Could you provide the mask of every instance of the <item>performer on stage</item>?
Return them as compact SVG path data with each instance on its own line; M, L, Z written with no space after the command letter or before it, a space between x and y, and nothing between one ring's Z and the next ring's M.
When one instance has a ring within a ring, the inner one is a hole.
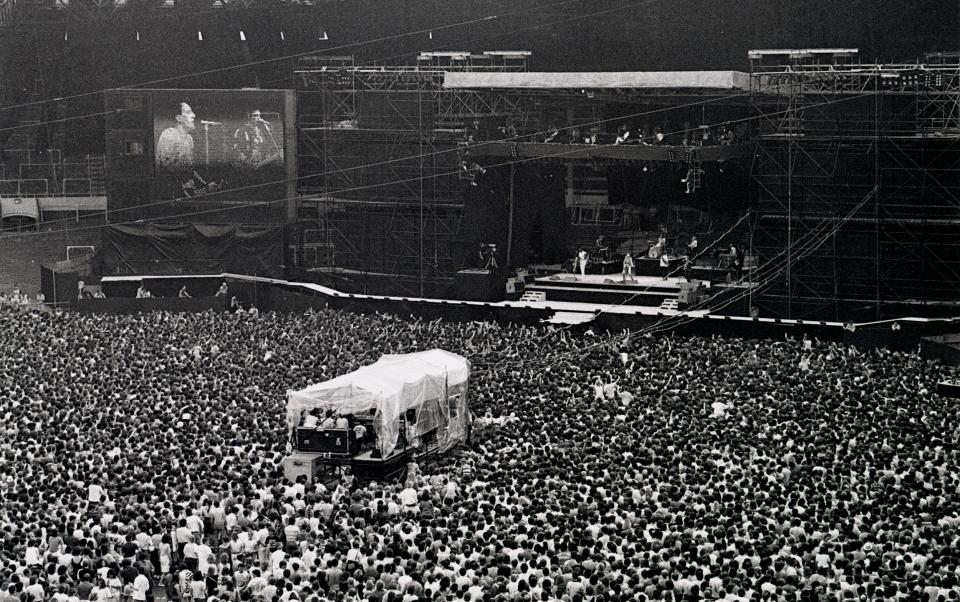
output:
M659 259L662 254L662 247L660 243L655 244L654 245L652 241L648 241L649 246L648 251L648 258L653 259Z
M623 263L622 274L622 281L626 283L628 279L632 281L634 280L634 261L629 252L624 257Z
M577 258L581 275L585 277L586 271L586 267L588 259L588 254L585 250L581 248L578 253ZM576 265L574 270L576 272Z
M607 261L609 258L609 248L606 244L604 236L600 235L595 241L596 251L596 255L597 260L602 261Z

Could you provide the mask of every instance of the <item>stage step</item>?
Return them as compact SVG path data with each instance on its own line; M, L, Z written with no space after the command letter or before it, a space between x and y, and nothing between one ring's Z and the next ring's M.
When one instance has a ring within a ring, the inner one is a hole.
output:
M520 301L541 302L546 301L546 292L544 291L528 290L521 296Z
M660 308L662 310L679 311L679 301L674 298L671 299L666 299L661 303Z

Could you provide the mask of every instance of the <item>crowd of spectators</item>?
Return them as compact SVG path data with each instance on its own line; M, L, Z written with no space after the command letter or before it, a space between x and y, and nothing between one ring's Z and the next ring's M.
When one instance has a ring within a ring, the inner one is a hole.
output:
M934 393L936 382L956 371L908 353L858 350L831 343L618 335L613 341L552 327L444 322L323 310L294 314L154 313L129 316L0 312L0 602L179 599L217 601L611 600L944 601L960 597L960 493L957 406ZM476 420L471 445L436 463L411 470L403 483L289 482L283 478L282 457L289 452L284 393L345 373L389 354L437 347L464 354L474 363L470 397Z
M0 291L0 309L24 309L31 305L31 298L21 290L18 286L14 285L10 292ZM36 298L37 304L42 303L44 299L42 294L38 294Z

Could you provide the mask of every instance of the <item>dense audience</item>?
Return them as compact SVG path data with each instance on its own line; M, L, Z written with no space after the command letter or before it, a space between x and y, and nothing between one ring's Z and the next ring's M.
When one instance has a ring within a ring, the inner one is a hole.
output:
M960 494L957 406L934 393L935 383L955 371L896 351L859 352L836 344L671 337L620 337L607 346L599 338L549 327L439 322L323 310L297 315L166 314L111 316L0 311L0 602L149 599L286 601L541 600L617 600L948 601L960 599ZM470 445L440 462L412 469L403 483L285 481L280 460L289 449L284 410L285 392L356 369L384 355L435 347L465 354L475 363L470 396L476 418Z

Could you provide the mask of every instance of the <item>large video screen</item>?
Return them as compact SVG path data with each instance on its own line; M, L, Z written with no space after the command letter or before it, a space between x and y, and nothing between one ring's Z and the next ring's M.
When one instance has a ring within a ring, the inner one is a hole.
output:
M154 165L158 198L164 199L204 199L245 202L266 200L283 193L287 170L284 132L285 108L283 91L237 90L157 90L152 95Z

